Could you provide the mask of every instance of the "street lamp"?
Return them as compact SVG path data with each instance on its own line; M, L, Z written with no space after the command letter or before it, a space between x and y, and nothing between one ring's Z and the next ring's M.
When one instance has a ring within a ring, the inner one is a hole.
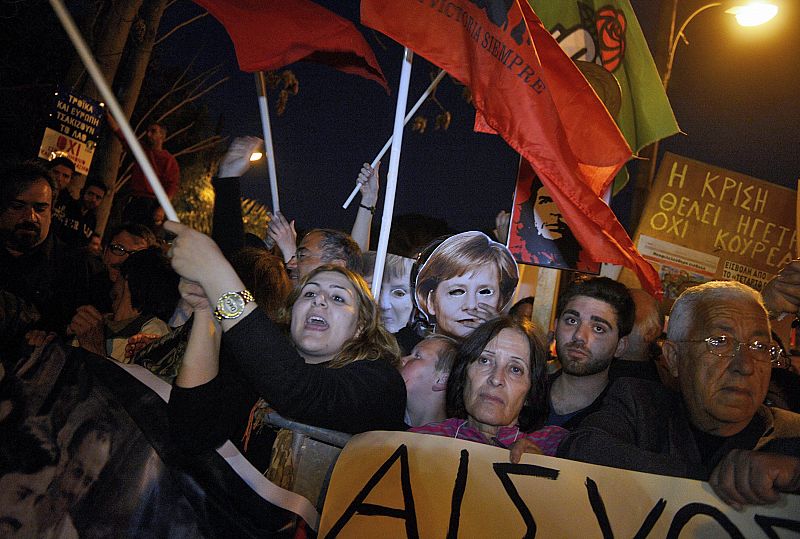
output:
M759 2L755 2L744 6L735 6L727 10L726 12L734 15L738 23L742 26L757 26L766 23L777 15L778 11L778 7L769 3Z
M663 87L666 93L670 79L675 55L679 41L688 42L684 32L688 25L701 13L709 9L717 7L726 7L726 13L734 15L741 26L753 26L765 23L773 18L778 12L778 6L759 0L748 2L744 0L724 0L719 2L713 2L705 4L695 10L685 19L676 32L670 34L667 50L667 60L662 76ZM649 158L649 167L641 167L636 177L634 188L634 198L631 210L631 218L634 228L637 226L651 189L656 172L659 141L657 140L639 153L640 157ZM677 6L677 0L672 2L672 29L675 25Z
M776 5L765 2L757 1L746 3L734 1L714 2L703 5L690 14L684 21L677 32L670 37L668 58L662 80L666 92L671 75L674 58L678 43L682 41L688 45L688 40L684 33L685 29L697 15L709 9L722 6L728 6L726 13L734 15L739 25L747 27L760 25L767 22L777 15L778 9Z

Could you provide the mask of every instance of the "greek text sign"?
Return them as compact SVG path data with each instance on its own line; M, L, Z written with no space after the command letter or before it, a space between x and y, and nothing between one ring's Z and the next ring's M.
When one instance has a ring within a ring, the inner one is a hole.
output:
M54 93L54 102L39 152L39 156L45 159L51 159L53 154L59 154L64 155L72 160L76 167L76 171L81 174L87 174L93 157L95 147L99 138L101 122L104 112L98 101L65 91L60 90Z
M781 268L792 259L797 240L795 225L796 196L794 191L771 183L672 154L666 153L635 236L636 247L659 271L663 281L678 280L693 284L713 279L727 279L740 281L758 290Z
M508 450L482 444L429 435L393 432L373 432L353 437L338 459L326 498L319 537L588 537L746 537L750 538L789 537L800 529L800 496L786 495L775 506L753 507L737 513L712 494L709 484L697 481L626 471L537 455L524 455L521 464L510 464Z

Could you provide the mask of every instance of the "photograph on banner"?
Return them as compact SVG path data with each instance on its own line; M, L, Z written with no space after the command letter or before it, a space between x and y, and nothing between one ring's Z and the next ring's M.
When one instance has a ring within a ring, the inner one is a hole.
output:
M227 529L236 537L256 537L275 530L290 518L289 513L265 502L242 481L216 453L189 458L181 454L170 436L165 402L110 360L61 344L57 339L14 362L6 360L0 372L0 456L0 495L0 538L6 530L16 529L16 537L116 537L137 536L212 537L220 535L213 530ZM225 500L236 498L235 508Z
M605 467L539 455L524 454L519 464L509 463L509 450L486 444L423 434L395 432L372 432L355 436L341 453L331 479L320 526L320 537L713 537L790 537L780 533L800 528L800 496L783 494L777 503L764 506L747 506L739 512L721 501L706 482Z
M52 108L48 116L45 130L39 151L39 157L50 160L58 156L68 157L75 165L76 172L84 175L88 174L100 133L101 123L106 112L98 101L59 88L54 94Z
M508 246L518 263L596 274L600 272L600 264L589 260L585 252L575 238L558 207L527 161L520 158L520 163L509 230Z
M796 251L797 233L795 224L796 191L745 175L667 152L663 159L634 238L638 250L658 271L666 286L665 297L673 299L688 286L713 279L735 280L759 290L793 258ZM624 269L622 281L627 283L632 276Z

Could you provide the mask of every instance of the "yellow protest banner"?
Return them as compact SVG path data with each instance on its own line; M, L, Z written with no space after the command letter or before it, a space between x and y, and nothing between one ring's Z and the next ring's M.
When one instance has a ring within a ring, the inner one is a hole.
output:
M510 464L507 449L450 438L402 432L371 432L354 437L342 451L333 473L324 506L319 537L537 537L740 537L757 538L778 537L777 531L800 530L800 496L786 494L773 506L751 507L735 512L716 497L705 482L627 471L537 455L524 455L521 464Z

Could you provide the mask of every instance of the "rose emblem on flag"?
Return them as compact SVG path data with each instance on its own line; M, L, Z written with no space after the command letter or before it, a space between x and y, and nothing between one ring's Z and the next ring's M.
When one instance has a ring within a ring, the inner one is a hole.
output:
M609 6L598 9L596 16L596 23L599 45L600 55L602 64L609 72L613 72L620 64L624 57L625 47L625 42L626 20L624 13Z

